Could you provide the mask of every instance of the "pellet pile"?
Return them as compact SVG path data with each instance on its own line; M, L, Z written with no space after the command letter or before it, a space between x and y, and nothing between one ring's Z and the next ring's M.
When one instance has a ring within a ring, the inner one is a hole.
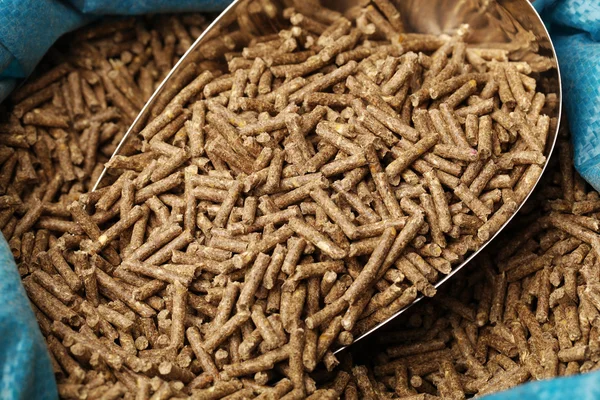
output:
M485 358L499 358L510 339L497 332L507 282L521 282L537 271L549 271L554 252L530 263L538 248L529 246L525 263L500 268L500 279L488 262L484 281L472 293L484 313L492 292L494 308L466 329L472 311L461 297L440 302L461 317L438 318L439 330L427 329L435 354L422 356L439 368L418 374L407 360L382 361L374 375L342 358L342 365L332 351L391 317L421 294L432 298L437 281L495 234L530 192L542 170L546 140L555 123L556 95L535 90L546 85L540 74L553 66L542 56L514 62L512 54L531 47L526 38L515 47L476 48L464 43L470 29L462 27L452 36L405 34L398 14L389 3L380 0L347 16L310 4L282 11L293 27L267 36L250 20L239 17L240 30L213 36L202 57L187 65L155 102L148 123L109 164L109 174L98 191L88 193L129 125L154 88L205 25L201 16L127 20L83 30L69 50L51 53L51 62L59 64L15 92L7 121L1 128L0 224L18 262L23 281L51 351L63 398L168 398L173 397L228 398L334 398L359 387L363 397L395 387L400 396L421 392L456 396L501 389L511 366L504 360L505 375ZM519 348L505 357L522 359L521 378L538 355L539 343L531 350ZM471 354L463 336L448 351L446 347L462 326L478 353ZM572 229L568 216L552 214L545 220L563 230ZM569 230L570 234L586 243L596 240L593 232ZM425 351L419 342L413 350L389 353L392 358ZM517 309L519 316L540 295L536 291ZM550 203L560 211L570 211L569 199ZM529 372L533 377L550 376L551 366L542 363L544 371ZM424 331L436 315L431 312L421 317ZM268 0L258 12L273 13Z
M478 256L472 266L430 302L417 306L364 347L371 350L369 368L371 380L358 380L361 392L406 396L422 393L457 399L476 394L481 395L506 389L527 381L546 379L598 370L600 358L599 292L598 243L600 196L587 188L585 182L573 171L571 149L565 136L559 140L557 157L537 194L507 232L502 234L493 249ZM365 372L363 367L346 372L359 376ZM374 357L372 351L375 347L381 351Z

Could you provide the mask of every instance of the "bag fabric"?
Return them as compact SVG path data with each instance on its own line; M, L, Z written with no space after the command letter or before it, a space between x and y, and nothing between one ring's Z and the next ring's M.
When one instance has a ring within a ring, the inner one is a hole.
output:
M0 309L0 399L52 399L56 397L56 386L50 361L46 346L25 292L20 282L20 278L9 247L4 237L0 233L0 300L2 305Z
M562 77L563 103L567 117L561 122L569 124L574 147L574 159L576 169L596 190L600 191L600 0L536 0L533 5L540 13L551 35L556 50ZM507 391L484 397L490 400L543 400L576 399L587 400L600 399L600 372L529 383Z
M103 15L133 15L153 13L196 11L211 12L222 11L232 0L89 0L3 0L0 5L0 101L4 100L17 85L26 77L30 75L37 64L49 48L61 35L84 25Z
M600 190L600 0L536 0L534 4L543 17L551 32L559 58L563 81L564 101L574 143L576 169L596 190ZM0 101L7 97L20 81L29 75L46 51L62 34L79 27L105 14L136 14L184 11L220 11L228 5L229 0L69 0L3 0L0 7ZM5 239L0 234L0 305L0 385L0 400L27 399L54 399L58 397L48 352L21 284L15 263ZM530 383L511 390L486 397L495 400L522 399L556 400L569 397L586 400L600 398L600 374L593 374Z
M223 10L231 0L70 0L3 0L0 4L0 101L4 100L17 85L30 74L51 45L63 34L80 27L106 14L128 15L152 13L195 11L211 12ZM0 233L0 318L0 400L49 400L59 398L47 349L19 277L15 263L6 240Z
M600 0L538 0L534 4L541 14L550 31L556 50L562 75L563 103L567 118L562 123L569 123L574 147L575 167L582 177L600 192Z
M566 399L579 400L595 400L600 399L600 372L586 374L527 383L507 391L483 397L486 400L562 400Z

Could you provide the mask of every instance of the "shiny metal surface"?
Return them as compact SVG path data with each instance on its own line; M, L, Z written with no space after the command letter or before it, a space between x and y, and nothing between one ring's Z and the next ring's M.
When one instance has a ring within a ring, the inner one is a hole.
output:
M477 43L479 47L486 46L500 47L512 50L514 59L535 63L540 56L554 60L555 68L543 73L547 93L556 93L559 99L555 117L559 119L556 130L549 133L545 154L548 160L553 150L560 121L562 98L560 75L552 42L539 16L531 4L524 0L394 0L403 17L407 32L442 34L450 34L462 24L468 23L472 31L466 41L470 43ZM281 16L282 10L294 3L298 10L309 7L312 0L274 0L268 1L256 0L235 0L194 43L160 85L136 118L113 155L120 154L126 142L136 135L145 125L155 100L178 72L191 62L220 62L226 67L224 53L235 49L226 47L233 43L227 34L240 30L250 35L263 35L276 32L286 27L285 21ZM323 0L323 5L344 13L351 13L353 7L364 6L364 0ZM512 217L490 240L436 284L436 288L446 282L490 243L510 221ZM420 300L422 295L410 305L401 310L391 318L355 339L355 343L390 321ZM93 189L97 189L106 173L105 169ZM240 45L245 44L238 41L236 50L241 50ZM276 7L264 7L268 4Z

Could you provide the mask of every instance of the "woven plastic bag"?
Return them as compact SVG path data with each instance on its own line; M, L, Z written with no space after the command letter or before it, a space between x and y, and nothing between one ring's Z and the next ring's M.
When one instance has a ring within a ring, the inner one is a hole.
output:
M566 111L568 115L575 147L575 161L577 170L596 190L600 190L600 6L599 0L536 0L534 4L542 14L551 31L557 50L562 72ZM56 0L3 0L0 4L0 100L4 99L23 77L28 76L46 51L60 35L83 25L103 14L137 14L176 11L217 11L229 4L228 0L75 0L69 2ZM56 387L48 354L42 337L21 284L14 261L4 237L0 237L0 310L0 399L57 399ZM569 398L588 400L600 398L600 375L593 373L580 376L530 383L508 391L486 397L493 400L524 399L555 400Z
M562 75L563 103L567 118L562 123L569 123L574 147L575 168L596 190L600 191L600 0L537 0L533 3L550 31L556 50ZM528 383L508 391L485 397L490 400L551 400L568 399L587 400L600 399L600 373L596 372L567 378L556 378L551 380Z
M562 75L564 99L563 103L566 113L567 121L570 126L574 148L575 167L582 177L590 183L595 189L600 191L600 0L561 0L549 1L538 0L534 4L540 11L551 33L557 53Z
M154 13L194 11L214 12L223 10L231 1L227 0L1 0L0 5L0 101L4 100L23 78L29 76L39 61L54 42L63 34L82 26L103 15L128 15Z
M528 383L507 391L483 397L486 400L570 400L595 400L600 399L600 373L589 373L566 378L558 378L547 380Z
M56 397L56 385L54 381L53 373L45 343L38 326L21 283L18 272L8 245L0 233L0 297L2 306L0 308L0 399L50 399Z
M227 0L76 0L69 1L52 0L1 0L0 5L0 101L6 98L19 82L29 75L52 44L63 34L86 24L104 14L120 14L124 15L169 12L196 11L212 12L224 9L231 2ZM4 237L0 235L0 400L42 400L58 398L57 388L46 346L21 283L14 260Z

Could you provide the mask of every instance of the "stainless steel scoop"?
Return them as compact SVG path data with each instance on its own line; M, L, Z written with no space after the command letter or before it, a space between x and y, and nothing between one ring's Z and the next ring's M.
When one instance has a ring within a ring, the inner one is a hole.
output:
M522 0L393 0L402 15L407 32L439 34L455 31L461 24L469 24L472 31L467 41L485 46L486 43L504 43L507 49L519 46L524 42L529 44L516 53L520 60L531 60L535 52L542 55L554 62L556 67L544 73L546 80L545 88L548 93L557 93L559 106L554 109L556 114L549 116L560 118L562 105L561 85L560 74L553 45L542 21L530 2ZM136 135L145 126L154 103L164 89L169 87L173 78L191 62L206 60L225 62L224 53L234 50L229 33L242 30L253 35L265 35L286 28L286 22L282 17L282 11L291 5L302 11L311 5L311 0L235 0L207 29L196 41L169 73L143 108L127 132L113 155L119 154L127 140ZM323 5L343 13L351 11L353 7L360 7L364 5L364 0L322 0ZM448 280L480 252L508 224L509 220L503 226L491 239L435 285L436 288ZM549 133L545 153L548 160L553 150L558 131L558 127ZM390 321L420 300L422 295L410 305L401 310L392 317L354 340L357 342ZM106 167L93 189L98 188L107 171Z

